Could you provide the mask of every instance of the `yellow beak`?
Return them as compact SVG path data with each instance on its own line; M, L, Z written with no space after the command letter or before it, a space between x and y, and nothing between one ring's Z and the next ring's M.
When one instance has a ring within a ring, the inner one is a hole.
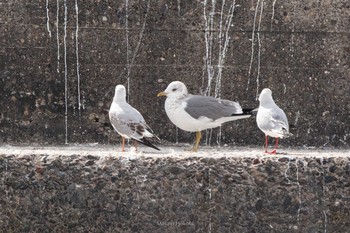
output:
M157 95L157 97L166 96L168 95L164 92L159 92Z

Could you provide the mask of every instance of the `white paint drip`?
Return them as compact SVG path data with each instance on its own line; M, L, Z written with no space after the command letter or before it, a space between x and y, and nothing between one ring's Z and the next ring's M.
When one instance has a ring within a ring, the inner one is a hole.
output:
M219 148L220 148L221 143L222 131L222 126L220 126L219 129L219 131L217 135L217 140L216 141Z
M50 39L51 37L51 32L49 22L50 21L49 14L49 5L48 0L46 0L46 14L47 22L46 24L49 35Z
M327 214L325 210L323 210L324 220L324 233L327 233L327 220L328 222Z
M274 0L272 4L272 13L271 20L270 29L272 32L274 18L275 12L275 5L277 1L278 0Z
M260 79L259 81L260 76L261 58L261 43L260 36L261 22L263 11L264 1L261 1L260 12L258 27L257 37L258 41L258 65L257 69L258 69L257 73L256 82L257 86L256 93L256 100L258 100L259 96L259 87Z
M289 172L290 166L290 158L288 158L287 168L286 169L284 173L284 175L288 182L289 185L291 182L287 174L288 170Z
M180 11L181 13L181 0L177 0L177 4L178 14L179 18L181 16Z
M127 77L128 89L127 87L128 93L128 100L129 102L130 92L130 77L131 69L133 65L137 54L141 44L144 33L145 28L149 11L150 9L150 0L148 0L147 5L147 7L145 15L143 24L139 35L139 39L135 49L133 52L130 51L129 41L128 20L128 0L126 0L126 8L127 6L126 13L126 21L127 49ZM131 60L130 59L130 53L133 53Z
M222 36L222 24L224 12L224 7L225 1L223 0L222 4L220 21L219 40L219 47L218 68L218 73L216 78L215 95L216 99L221 97L221 82L222 68L223 68L226 55L228 46L230 39L229 35L229 31L231 24L233 16L235 4L235 0L233 0L231 5L229 9L228 16L225 23L226 32L225 33L225 37ZM224 37L225 41L222 41ZM224 42L224 45L221 44Z
M294 5L294 9L292 25L291 42L290 41L289 54L292 59L294 56L294 39L295 27L296 9L296 5ZM292 76L293 70L290 69L290 67L286 68L288 69L288 78L291 78Z
M293 57L294 57L294 37L295 27L293 23L293 25L291 39L290 47L289 52L290 50L290 56Z
M212 231L212 217L211 213L212 199L212 192L210 180L211 170L211 169L209 166L208 173L208 186L209 202L209 233L213 232Z
M68 80L67 58L67 7L66 0L64 0L64 71L65 95L65 144L68 144Z
M205 145L207 146L211 146L211 141L213 130L214 129L206 129L206 136Z
M294 123L295 127L297 125L300 115L300 111L298 110L296 113L296 117Z
M206 53L206 61L205 59L206 64L208 80L207 87L204 93L204 95L206 95L210 96L212 78L214 77L215 71L213 68L212 64L212 60L213 30L214 19L215 11L215 5L216 1L212 0L212 4L210 13L209 14L209 19L208 21L207 12L207 0L205 0L204 3L204 9L205 29L205 33Z
M212 75L212 71L213 69L211 64L212 58L211 60L212 54L212 39L213 41L212 31L210 26L212 21L212 18L214 13L215 12L211 11L211 19L210 17L208 21L207 12L207 0L204 0L204 15L203 13L205 24L205 35L204 33L205 38L206 52L205 64L207 72L207 87L205 91L203 92L202 90L202 94L210 96L211 83ZM208 130L206 130L206 138L205 143L206 145L210 144L209 136L208 135ZM204 82L204 76L203 78L203 84Z
M298 161L299 161L297 158L295 163L296 169L296 182L298 189L298 197L299 205L297 213L297 222L299 228L300 216L300 212L302 207L301 192L301 186L299 182L299 172Z
M249 68L248 73L248 81L246 90L250 89L249 88L250 80L250 76L252 68L253 61L254 57L254 53L255 39L255 34L256 22L257 14L259 6L259 4L261 0L258 0L256 6L254 15L253 26L251 41L252 41L251 50L251 56Z
M140 33L138 43L133 53L133 56L130 63L130 69L134 62L137 54L140 47L141 43L144 33L145 28L148 15L150 7L150 0L148 0L146 13L145 16L144 20Z
M5 183L6 183L7 178L8 174L8 160L9 159L5 158L5 173L3 177L3 190L5 190L5 197L7 201L9 197L8 192L9 194L9 192L7 187Z
M219 51L218 68L218 72L216 80L215 91L214 97L215 96L217 99L221 94L221 80L222 66L221 61L223 56L222 54L223 50L223 46L222 44L223 40L222 31L223 18L224 12L225 0L222 0L222 4L220 17L219 30Z
M323 208L325 208L326 207L325 202L326 190L325 186L326 187L325 179L324 174L325 174L325 170L323 166L323 157L320 158L320 162L322 169L322 186L323 198L322 202L323 200ZM326 210L321 211L323 212L324 218L324 232L326 233L327 231L327 214Z
M292 183L296 185L298 189L298 198L299 206L297 212L297 225L299 228L300 212L302 207L301 190L301 186L299 180L299 169L298 165L299 159L296 158L295 164L296 168L296 181L294 182L292 182L289 178L288 174L287 174L290 169L290 164L291 160L289 157L288 160L287 167L284 173L284 177L287 179L288 183L288 184Z
M59 0L57 0L56 7L57 7L56 14L56 27L57 31L56 35L57 47L57 73L61 72L60 71L60 49L59 32Z
M232 0L231 5L228 9L225 5L225 0L222 1L219 23L219 32L217 42L219 47L218 51L217 62L217 66L214 66L213 64L215 57L213 49L215 40L214 40L216 31L214 30L215 18L216 0L212 0L211 3L210 9L208 9L207 4L207 0L205 0L204 3L204 12L203 12L205 24L205 43L206 47L205 68L207 75L207 85L203 91L205 80L205 71L203 72L202 89L202 94L208 96L212 96L212 84L214 80L215 82L214 97L221 98L221 94L222 72L230 39L229 32L231 25L232 20L235 7L235 0ZM212 130L210 130L210 135L208 135L208 129L206 132L206 145L211 145L211 140ZM220 146L221 140L221 126L218 135L220 137L217 141ZM225 14L225 9L229 10ZM227 15L226 19L223 18Z
M225 23L226 32L225 33L225 37L223 37L222 33L222 29L225 1L223 0L221 10L220 22L219 39L219 49L218 66L218 70L216 79L215 92L215 97L217 98L221 98L222 69L223 69L228 46L230 40L229 33L229 29L230 29L234 11L235 7L235 0L233 0L229 9L228 16ZM219 130L217 140L217 145L219 145L220 147L221 141L222 131L222 127L220 127ZM224 45L221 44L224 42Z
M207 0L204 0L204 11L203 15L205 24L205 34L204 32L206 51L205 49L206 55L204 61L205 65L204 66L206 70L207 74L208 80L210 79L210 72L211 74L209 63L210 54L209 41L209 35L210 31L209 30L209 26L206 12ZM208 86L205 90L203 90L205 81L205 72L203 72L202 85L201 95L207 95Z
M82 106L81 102L81 98L80 79L80 72L79 53L79 43L78 39L79 27L79 13L78 4L78 0L75 0L75 4L76 20L76 29L75 33L76 51L76 63L77 81L77 87L78 103L78 107L79 117L81 117L81 108ZM84 105L83 108L84 110Z
M125 8L126 13L125 17L126 17L125 21L126 39L126 45L127 49L126 53L127 67L127 100L129 103L130 89L130 70L129 53L130 49L129 40L129 36L128 21L129 17L128 13L129 9L128 10L129 5L128 0L125 0L126 10Z

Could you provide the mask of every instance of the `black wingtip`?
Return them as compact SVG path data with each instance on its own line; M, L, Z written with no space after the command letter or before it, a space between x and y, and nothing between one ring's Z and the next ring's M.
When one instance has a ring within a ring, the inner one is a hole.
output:
M156 150L160 151L160 149L154 145L149 141L144 138L140 139L137 140L135 139L137 141L143 144Z
M246 109L242 109L243 113L243 115L254 115L255 116L257 114L258 108L244 108Z
M253 115L255 116L257 114L258 108L244 108L246 109L242 109L242 113L238 114L232 114L232 116L240 116L249 115L249 116Z

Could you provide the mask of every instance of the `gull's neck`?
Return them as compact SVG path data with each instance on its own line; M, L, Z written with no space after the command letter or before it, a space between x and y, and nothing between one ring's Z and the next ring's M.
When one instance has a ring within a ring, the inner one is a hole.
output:
M126 101L126 100L125 96L121 96L115 95L113 99L113 102L118 103L125 103Z
M263 98L262 98L260 102L260 106L265 107L272 107L276 105L272 97L268 96L267 96Z

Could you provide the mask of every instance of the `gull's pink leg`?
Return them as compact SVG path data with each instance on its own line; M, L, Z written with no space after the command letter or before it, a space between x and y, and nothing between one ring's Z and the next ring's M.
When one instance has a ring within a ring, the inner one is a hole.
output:
M125 139L126 138L122 137L122 152L125 152L124 148L125 144Z
M278 138L276 138L275 148L272 152L272 153L276 154L277 150L278 142Z
M278 145L278 142L279 140L277 136L275 139L275 145L274 150L269 153L271 154L276 154Z
M265 135L265 153L268 153L268 137L269 136Z

